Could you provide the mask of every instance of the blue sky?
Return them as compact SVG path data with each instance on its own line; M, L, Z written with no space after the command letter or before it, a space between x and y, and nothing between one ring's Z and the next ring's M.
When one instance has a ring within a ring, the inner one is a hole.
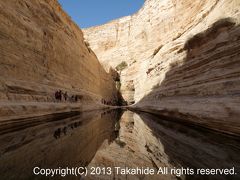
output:
M132 14L138 11L142 6L144 2L144 0L58 0L60 4L61 4L63 8L81 28L85 28L97 25L100 25L117 18Z

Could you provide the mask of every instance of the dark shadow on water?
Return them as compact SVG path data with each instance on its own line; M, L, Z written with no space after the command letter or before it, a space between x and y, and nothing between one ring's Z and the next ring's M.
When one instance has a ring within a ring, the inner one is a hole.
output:
M0 137L0 171L1 179L35 179L42 178L34 176L32 172L34 167L48 168L69 167L79 167L88 165L103 142L103 141L107 140L110 145L117 137L119 130L118 124L123 112L122 110L107 110L105 111L95 111L78 114L74 116L67 116L62 113L62 117L58 116L54 121L47 121L45 117L41 117L41 123L33 123L27 127L16 130L14 125L12 132L10 126L8 132L5 131Z

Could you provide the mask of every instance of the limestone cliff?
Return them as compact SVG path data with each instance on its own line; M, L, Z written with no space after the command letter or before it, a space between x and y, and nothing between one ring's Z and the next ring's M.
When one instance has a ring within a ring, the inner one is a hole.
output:
M134 106L142 110L161 114L177 120L181 119L198 125L233 134L240 134L240 123L239 119L240 111L239 107L240 99L240 46L240 29L239 25L240 19L240 0L203 0L199 1L185 0L146 0L144 6L136 14L118 19L101 26L89 28L84 30L84 34L90 45L102 63L106 66L116 67L124 61L129 65L121 71L121 91L124 98L129 102L135 102Z
M0 113L1 117L17 115L26 115L26 113L34 113L63 110L72 106L78 108L83 104L88 104L91 102L100 102L101 98L108 99L116 99L117 94L115 84L111 76L102 67L94 53L88 46L83 37L82 31L73 23L71 19L61 8L57 0L12 0L10 1L0 1L0 19L1 23L0 32L0 101L1 108ZM68 104L54 103L54 92L59 89L68 92L69 95L77 95L81 98L81 102L76 104Z

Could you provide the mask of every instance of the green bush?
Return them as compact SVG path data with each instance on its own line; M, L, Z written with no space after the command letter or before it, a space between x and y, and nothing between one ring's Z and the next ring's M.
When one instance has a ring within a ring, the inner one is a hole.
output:
M116 67L117 72L118 71L122 71L123 70L128 66L126 62L124 61L122 62L118 65Z

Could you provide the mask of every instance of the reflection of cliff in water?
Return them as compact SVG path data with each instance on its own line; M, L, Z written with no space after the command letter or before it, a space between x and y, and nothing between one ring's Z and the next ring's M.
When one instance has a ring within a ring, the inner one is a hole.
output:
M22 129L18 131L11 131L0 136L0 169L1 179L24 179L33 177L32 169L36 166L44 168L50 168L84 166L88 164L94 156L96 152L105 139L110 144L118 136L118 129L116 129L116 124L122 115L121 111L115 111L110 111L102 112L100 111L85 113L67 118L52 119L53 121L42 123L34 124L30 127Z
M240 142L239 138L229 136L204 129L201 129L194 127L185 126L178 123L161 120L157 117L153 115L146 113L140 113L139 115L142 120L147 127L151 129L152 136L157 138L159 142L161 148L159 150L159 145L153 144L146 137L146 143L154 157L155 160L163 158L162 154L165 154L166 160L173 167L182 167L186 168L188 167L196 169L197 168L210 168L214 169L229 168L235 167L238 175L234 176L211 176L207 177L201 176L194 176L194 178L201 179L238 179L240 171ZM184 179L193 179L193 176L189 176ZM159 151L163 150L163 153L159 155Z
M89 167L93 166L108 167L127 167L131 168L142 167L151 167L157 169L161 167L178 168L230 168L234 167L238 173L240 172L240 144L239 139L236 139L203 129L195 129L192 127L188 127L174 122L162 120L155 116L147 113L141 113L138 115L132 112L126 111L119 122L121 127L120 130L119 135L112 144L103 143L101 147L89 165ZM168 175L146 176L142 175L136 176L132 176L128 175L124 176L117 175L116 172L112 175L111 179L163 179L206 179L235 179L239 178L239 175L233 176L211 176L207 177L201 176L183 176L179 177L172 175ZM100 179L109 179L109 177L104 176L98 177ZM92 179L97 178L93 176Z
M166 175L154 175L152 176L140 175L133 176L129 175L119 175L114 171L111 176L97 175L99 176L88 176L87 179L142 179L152 180L169 179L238 179L240 170L240 143L238 139L202 129L196 129L171 121L166 121L147 113L141 113L137 114L126 110L123 115L121 110L111 110L109 111L96 111L79 114L71 113L60 118L60 114L53 117L40 117L37 123L26 124L23 120L18 122L19 129L18 131L13 123L11 132L11 126L7 124L7 131L1 132L4 127L0 127L0 169L1 179L41 179L41 176L34 177L32 173L33 167L50 168L87 166L90 167L110 167L114 170L114 167L133 168L139 167L152 168L156 170L161 167L175 168L230 168L235 167L238 174L235 176L213 176L209 177L185 176L178 177L170 174ZM68 176L67 179L74 179L75 177Z

